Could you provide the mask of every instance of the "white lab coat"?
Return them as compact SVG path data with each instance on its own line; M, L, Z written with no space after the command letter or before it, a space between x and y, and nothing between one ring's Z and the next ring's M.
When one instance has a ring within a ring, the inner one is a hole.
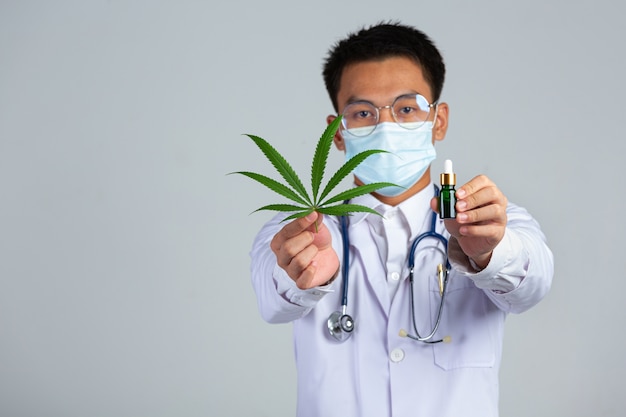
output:
M510 203L507 209L508 223L504 238L495 251L487 268L476 273L454 239L450 240L448 251L453 268L450 274L443 315L437 336L450 335L451 343L426 344L398 336L401 327L414 334L410 313L408 269L402 271L402 279L394 296L390 296L386 270L366 218L370 214L356 214L350 217L350 267L348 312L355 320L355 329L349 339L341 343L330 337L327 327L328 316L341 307L341 276L328 286L301 291L278 265L268 243L283 225L280 214L265 225L256 238L251 253L252 280L262 318L271 323L293 323L295 354L298 377L297 417L401 417L466 416L489 417L498 415L498 373L502 351L503 326L507 312L522 312L537 303L549 290L553 272L553 259L538 225L526 211ZM415 305L417 328L421 335L430 333L435 320L440 298L436 267L442 260L441 250L433 250L434 240L416 254ZM334 246L341 260L343 251L339 223L336 218L327 217L323 220L331 232ZM427 230L430 222L424 218L429 208L425 208L411 225L412 238ZM432 195L430 187L413 197L427 202ZM437 231L449 237L442 221L437 220ZM365 196L355 203L372 203L373 197Z

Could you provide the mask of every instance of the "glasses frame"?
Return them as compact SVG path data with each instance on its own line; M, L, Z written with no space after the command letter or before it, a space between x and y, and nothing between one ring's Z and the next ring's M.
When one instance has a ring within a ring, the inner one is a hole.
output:
M363 135L352 135L359 137L367 137L375 131L380 122L380 111L384 109L389 109L393 119L396 124L401 127L408 130L414 130L419 128L428 121L433 108L435 109L435 118L437 113L437 107L439 103L436 101L431 103L422 95L418 93L414 94L404 94L397 97L393 100L392 104L383 106L375 106L372 102L365 100L360 100L349 103L345 106L341 114L344 115L346 108L352 105L360 103L371 105L371 107L375 109L376 118L376 122L368 133ZM398 100L408 97L413 97L411 96L420 97L428 104L428 113L426 119L414 127L408 127L403 125L399 122L395 112L394 107ZM344 117L342 120L342 127L346 130L350 130Z

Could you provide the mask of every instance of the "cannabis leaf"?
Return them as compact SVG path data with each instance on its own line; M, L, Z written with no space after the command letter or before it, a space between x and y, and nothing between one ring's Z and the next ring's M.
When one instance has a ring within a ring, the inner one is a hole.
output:
M328 125L317 144L311 167L311 185L312 195L309 195L302 182L291 166L280 153L265 140L255 135L245 135L251 138L287 183L286 185L271 178L260 174L246 171L241 171L230 173L244 175L258 182L296 204L273 204L264 206L254 211L268 210L294 213L283 220L288 220L306 216L314 211L323 214L341 216L356 212L379 213L366 206L354 204L341 204L345 200L349 200L358 196L370 193L381 188L396 185L388 182L381 182L358 186L339 193L331 197L327 198L343 179L368 157L377 153L387 153L382 150L367 150L356 155L346 162L332 176L320 193L320 189L323 179L333 138L341 123L341 115Z

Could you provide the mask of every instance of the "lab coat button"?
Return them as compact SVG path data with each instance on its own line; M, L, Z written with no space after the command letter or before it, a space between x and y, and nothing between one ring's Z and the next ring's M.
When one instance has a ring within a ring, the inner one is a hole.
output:
M390 357L391 361L397 363L403 360L405 355L403 350L399 348L395 348L397 349L392 350L390 354Z
M401 275L397 272L392 272L391 275L391 279L395 281L399 280L400 276Z

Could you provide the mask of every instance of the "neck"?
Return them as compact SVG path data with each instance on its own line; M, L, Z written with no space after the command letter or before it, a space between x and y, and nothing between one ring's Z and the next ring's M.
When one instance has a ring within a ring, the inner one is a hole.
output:
M372 195L381 202L390 206L395 206L399 204L413 196L421 191L429 185L431 181L430 178L430 166L424 174L416 183L401 194L397 196L386 196L373 192ZM358 185L363 185L363 183L355 176L355 183Z

